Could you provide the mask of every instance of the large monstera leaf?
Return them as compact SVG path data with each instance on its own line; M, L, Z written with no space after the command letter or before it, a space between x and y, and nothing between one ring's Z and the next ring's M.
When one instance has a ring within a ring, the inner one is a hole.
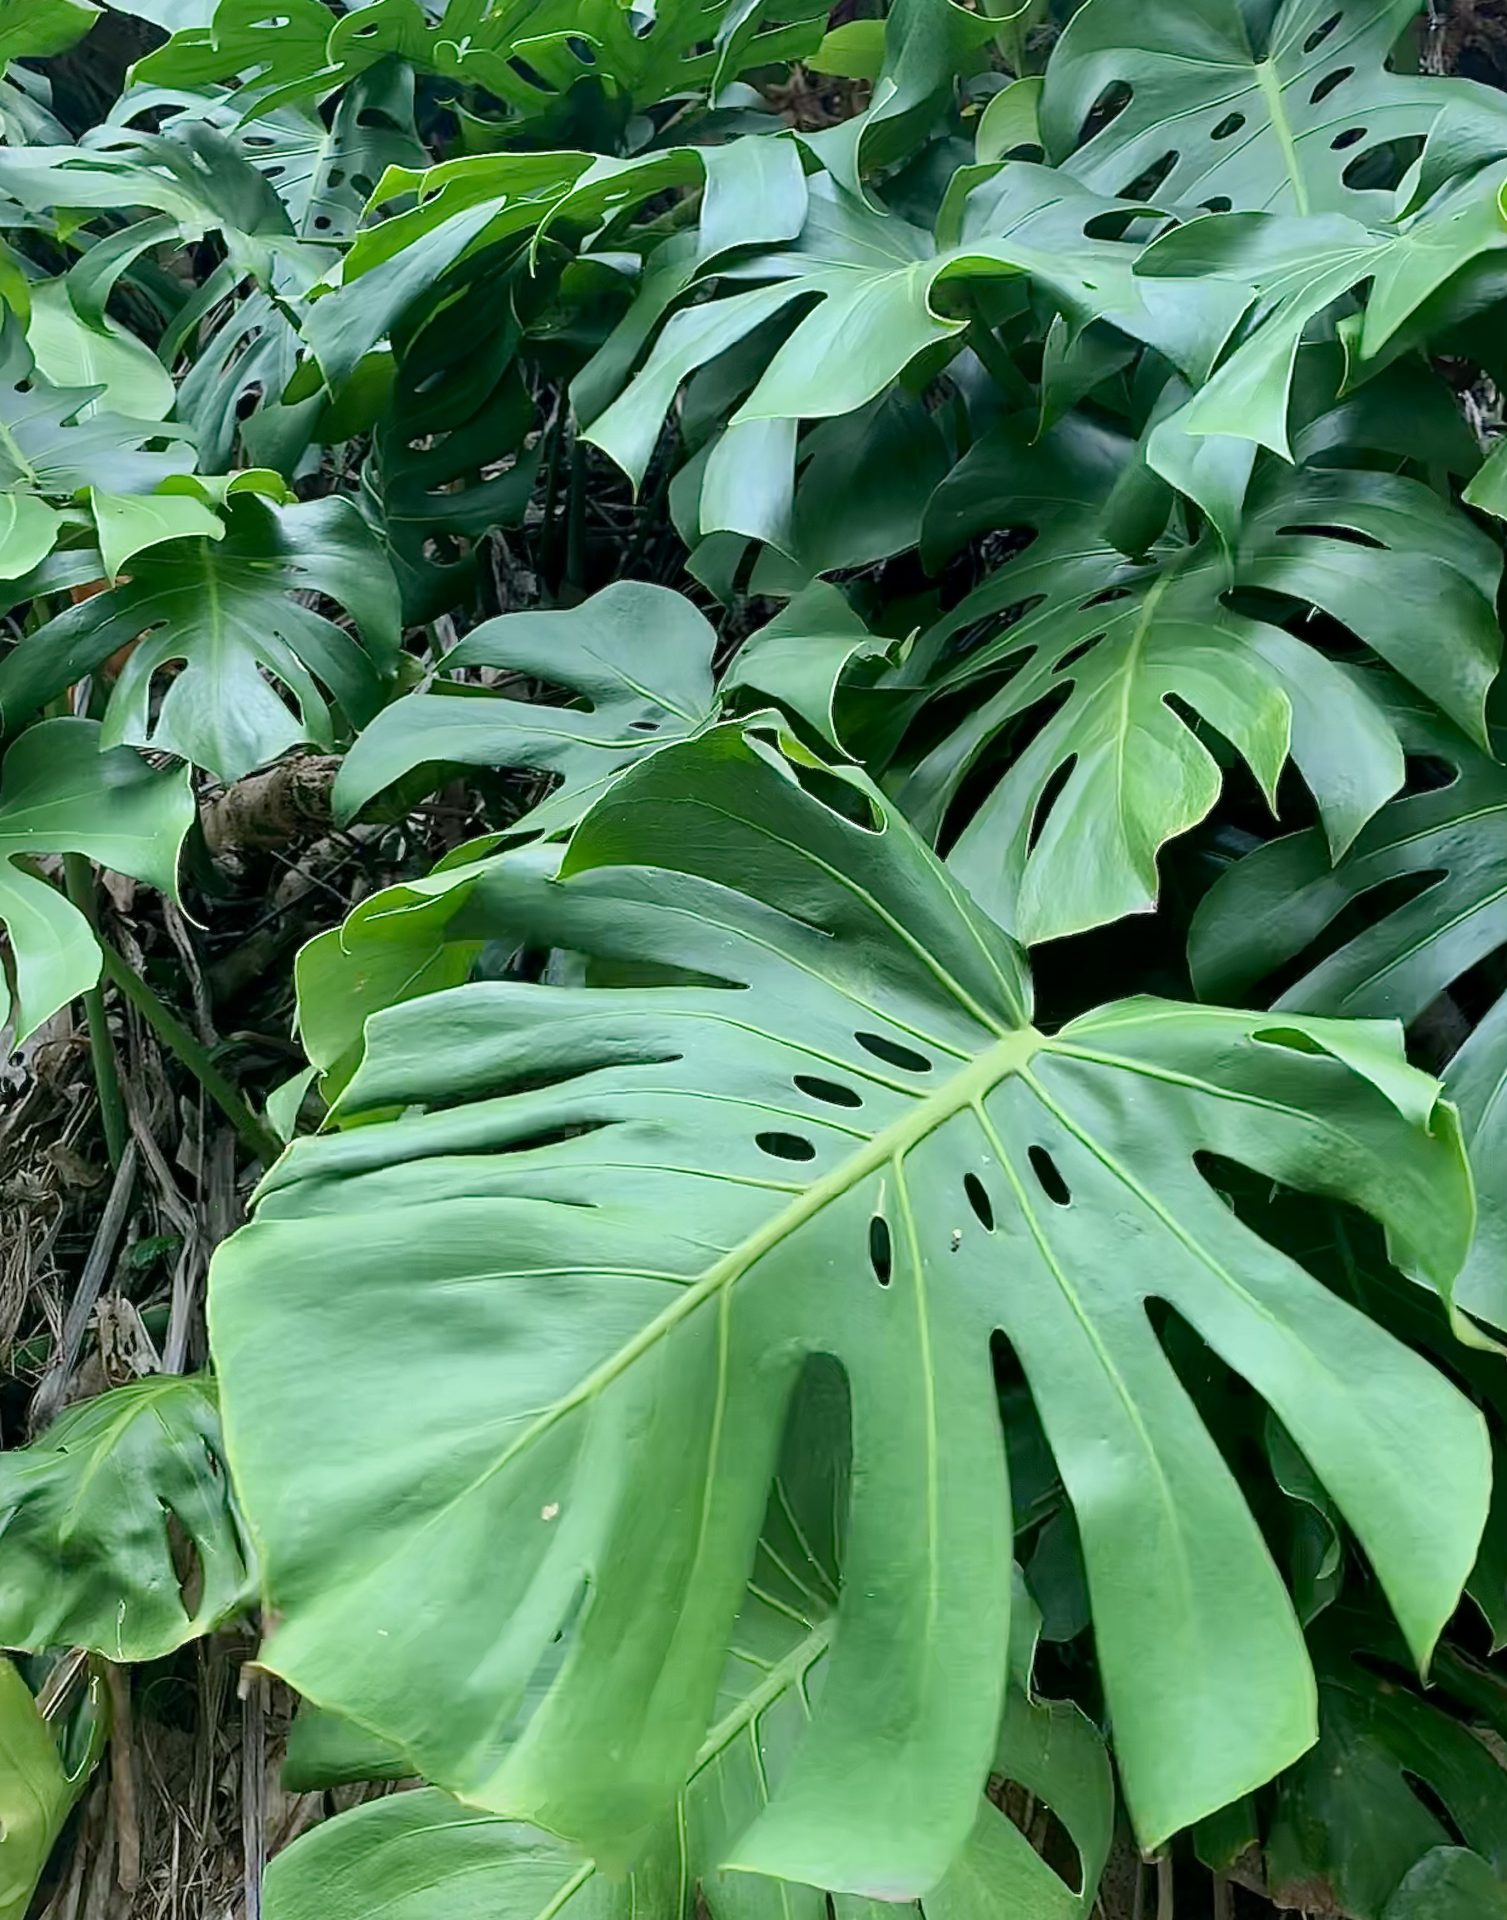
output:
M929 508L923 544L938 558L984 528L1029 528L1035 537L920 639L899 679L940 700L970 692L962 719L916 759L898 789L907 813L927 831L956 830L949 863L993 915L1029 942L1077 931L1155 904L1159 846L1205 817L1221 790L1217 761L1173 700L1236 746L1270 796L1289 750L1319 803L1332 848L1340 852L1403 780L1402 755L1392 723L1367 690L1299 634L1315 608L1352 631L1478 737L1501 642L1493 606L1502 558L1494 543L1420 483L1399 475L1266 465L1254 474L1230 551L1211 523L1193 543L1169 533L1141 560L1128 560L1111 542L1105 508L1126 456L1113 437L1072 417L1035 445L1029 423L1009 423L979 443L938 490ZM1010 741L1013 725L1048 702L1061 703L963 820L947 817L969 775ZM1277 614L1243 612L1239 595L1258 594Z
M1267 1399L1368 1553L1417 1659L1425 1656L1469 1572L1486 1511L1486 1439L1477 1414L1425 1363L1240 1224L1198 1165L1203 1153L1361 1204L1386 1224L1398 1257L1446 1291L1469 1240L1470 1191L1452 1117L1385 1028L1127 1001L1047 1036L1030 1027L1020 958L875 791L844 775L854 821L812 796L758 738L725 726L656 755L616 784L578 828L562 868L544 848L502 858L472 884L473 930L593 957L582 987L477 982L376 1015L330 1137L299 1141L265 1182L255 1221L217 1255L210 1305L232 1465L264 1562L275 1626L263 1657L306 1696L397 1742L433 1782L626 1865L672 1801L715 1717L718 1676L763 1517L792 1391L809 1356L828 1354L847 1376L854 1461L840 1591L823 1691L780 1784L725 1863L889 1899L924 1894L963 1846L995 1741L1010 1615L1010 1501L989 1348L1002 1331L1020 1357L1080 1528L1118 1760L1137 1832L1148 1846L1275 1773L1314 1738L1312 1680L1291 1603L1236 1485L1157 1342L1145 1305L1165 1301ZM405 1448L389 1445L395 1403L405 1407Z
M248 1603L256 1581L223 1460L214 1386L204 1377L167 1376L139 1380L66 1411L35 1444L0 1455L0 1526L7 1546L0 1572L0 1638L6 1646L40 1651L57 1645L83 1646L118 1661L156 1660Z
M74 853L149 883L169 897L176 897L178 852L196 813L186 769L156 770L131 748L101 752L101 727L94 721L59 717L30 727L7 752L0 784L0 928L9 944L14 997L0 971L0 1028L13 1015L16 1041L24 1039L63 1005L99 980L100 960L96 938L84 914L34 869L37 858Z
M1156 198L1224 209L1385 215L1396 168L1387 169L1388 147L1425 136L1446 102L1475 91L1464 83L1390 72L1386 59L1420 9L1419 0L1188 0L1173 8L1149 8L1136 0L1091 0L1074 17L1049 63L1040 117L1050 159L1103 193L1123 193L1150 177ZM1115 87L1129 90L1123 105L1095 130L1095 110Z
M716 1715L672 1810L627 1875L609 1876L574 1849L539 1832L465 1807L435 1790L386 1800L384 1814L358 1811L290 1850L272 1869L267 1886L267 1920L362 1920L378 1903L397 1920L420 1920L440 1892L447 1912L489 1920L534 1920L551 1911L568 1920L804 1920L828 1920L828 1894L814 1887L720 1872L722 1858L778 1783L823 1686L841 1575L841 1532L847 1497L847 1406L841 1376L827 1363L811 1369L802 1382L717 1701ZM1082 1873L1074 1892L991 1800L982 1799L961 1858L924 1902L926 1920L976 1920L1005 1911L1024 1920L1079 1920L1093 1907L1113 1828L1113 1793L1107 1756L1098 1732L1071 1703L1036 1700L1029 1692L1037 1622L1030 1601L1017 1589L1018 1613L1012 1632L1010 1689L992 1771L1051 1805L1076 1845ZM835 1903L844 1920L878 1920L897 1908L839 1894Z
M231 781L302 741L333 744L336 723L324 687L352 725L360 725L376 713L394 673L399 642L397 590L381 546L350 503L333 498L281 508L248 491L227 497L224 537L174 540L133 558L129 579L55 616L14 648L0 665L0 713L11 726L124 648L130 649L111 692L102 734L106 745L127 742L168 750ZM298 598L312 593L334 600L354 618L354 630L339 625Z
M508 614L478 626L439 663L444 674L486 668L520 686L537 679L553 684L582 704L570 708L514 698L460 681L437 678L432 691L409 695L380 714L356 742L338 774L334 798L339 814L353 814L367 799L420 766L454 764L522 768L559 777L554 791L520 823L535 832L560 831L577 821L605 785L646 754L705 725L713 706L712 658L717 635L685 597L649 583L616 582L575 609Z
M1471 968L1507 944L1507 769L1395 687L1389 700L1407 751L1447 777L1396 799L1373 820L1339 864L1333 866L1321 836L1311 831L1268 842L1223 876L1200 905L1191 933L1190 958L1198 990L1215 998L1245 997L1268 975L1298 959L1343 915L1359 912L1367 922L1313 957L1276 1003L1284 1008L1413 1022ZM1455 1294L1459 1304L1507 1328L1507 1004L1500 999L1467 1037L1446 1070L1446 1087L1459 1105L1477 1176L1479 1212L1476 1240Z

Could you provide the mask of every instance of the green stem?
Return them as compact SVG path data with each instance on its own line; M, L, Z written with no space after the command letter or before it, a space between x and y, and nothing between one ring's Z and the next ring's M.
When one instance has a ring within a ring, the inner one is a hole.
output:
M101 987L97 984L84 992L83 999L92 1063L107 1154L112 1169L119 1166L128 1138L128 1122L120 1083L119 1070ZM79 853L64 854L65 889L70 902L82 913L99 941L97 902L93 874L89 861Z
M1023 408L1035 405L1035 394L1030 384L992 328L979 316L967 325L964 337L996 384L1011 404Z
M269 1166L280 1154L283 1145L271 1128L257 1116L240 1092L218 1068L208 1051L110 945L101 941L104 975L138 1011L160 1040L197 1079L201 1086L233 1126L248 1150Z

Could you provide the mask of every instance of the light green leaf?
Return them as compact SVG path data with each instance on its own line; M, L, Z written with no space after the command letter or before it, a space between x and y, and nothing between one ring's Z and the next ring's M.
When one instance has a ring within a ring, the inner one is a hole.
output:
M226 496L223 537L181 539L137 553L129 580L62 612L18 644L0 664L0 709L12 725L133 641L110 695L102 735L107 744L133 743L180 755L230 781L303 741L332 745L337 723L321 687L328 688L350 722L359 725L375 714L394 673L399 640L396 585L380 546L349 503L334 497L280 509L250 490ZM354 616L355 629L341 627L294 596L312 591L328 596ZM286 688L294 706L286 705L273 684ZM163 690L156 677L177 667Z
M57 387L99 388L97 396L79 408L76 418L87 419L106 410L146 420L164 420L172 408L176 394L172 378L149 348L107 315L101 328L87 323L73 309L64 281L56 280L32 286L27 341L41 375Z
M850 1392L853 1471L832 1650L821 1694L774 1796L729 1857L755 1871L880 1898L919 1897L958 1855L993 1751L1009 1633L1010 1502L989 1343L999 1329L1019 1356L1080 1527L1106 1695L1131 1815L1146 1847L1272 1776L1314 1738L1312 1681L1291 1604L1235 1482L1152 1333L1145 1302L1163 1300L1270 1403L1362 1545L1420 1661L1459 1599L1487 1514L1488 1452L1479 1415L1428 1365L1242 1224L1198 1170L1201 1153L1370 1209L1414 1267L1446 1291L1469 1243L1470 1188L1451 1113L1402 1058L1395 1029L1128 1001L1047 1036L1030 1027L1020 958L872 788L843 772L857 820L821 804L754 738L727 726L656 754L615 784L577 829L564 864L534 847L470 875L460 935L586 955L580 987L492 979L378 1014L329 1136L296 1142L264 1184L256 1219L216 1255L210 1308L235 1478L263 1551L275 1627L262 1658L301 1692L398 1742L423 1774L479 1806L510 1809L625 1867L669 1808L716 1716L716 1688L805 1356L832 1356ZM387 1444L399 1399L406 1445Z
M899 643L872 635L841 592L824 582L816 582L795 597L777 617L747 638L724 673L719 690L723 699L743 689L756 699L773 699L807 722L829 744L841 748L835 708L840 688L853 669L870 662L870 672L894 653Z
M0 1568L0 1638L9 1647L84 1646L117 1662L158 1659L247 1605L255 1590L254 1566L225 1470L214 1386L202 1375L144 1378L71 1408L29 1446L0 1454L0 1524L7 1546Z
M20 0L0 23L0 66L15 58L40 58L61 54L88 32L99 17L100 9L88 0Z
M72 1773L65 1764L56 1739L19 1671L9 1659L0 1658L0 1920L25 1920L38 1882L72 1809L88 1782L102 1741L98 1735L86 1742L83 1756Z
M59 890L38 876L27 863L38 856L75 852L142 880L176 899L178 853L196 811L185 769L157 772L131 749L102 752L100 725L88 720L60 718L42 722L25 731L7 753L0 779L0 922L9 937L15 980L14 1003L0 979L0 1023L13 1016L18 1042L99 977L99 952L87 921Z
M147 548L174 540L199 536L215 540L223 539L224 527L217 514L191 494L117 495L90 488L89 497L97 531L105 578L113 585L119 580L131 558Z
M1507 438L1496 444L1479 472L1465 489L1463 497L1467 503L1499 519L1507 519Z
M32 493L16 490L0 491L0 581L17 579L31 571L51 552L63 524L62 516L52 507Z

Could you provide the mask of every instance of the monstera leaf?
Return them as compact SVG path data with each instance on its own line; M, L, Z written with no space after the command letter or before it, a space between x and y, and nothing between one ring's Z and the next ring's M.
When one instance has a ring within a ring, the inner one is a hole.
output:
M153 885L170 897L176 897L178 851L196 812L185 769L158 772L130 748L101 752L101 728L90 720L59 718L30 727L10 749L0 776L0 923L9 941L15 990L14 1003L0 973L0 1027L13 1016L16 1041L22 1040L70 999L94 985L101 969L97 944L85 916L31 867L34 858L75 852Z
M0 1454L0 1522L7 1548L0 1574L0 1640L10 1647L84 1646L119 1662L155 1659L209 1630L252 1598L254 1574L222 1459L214 1385L203 1377L166 1376L135 1381L68 1410L31 1446Z
M1386 59L1419 11L1419 0L1188 0L1174 8L1149 8L1137 0L1091 0L1075 14L1050 62L1040 111L1049 158L1102 193L1125 194L1147 179L1161 202L1197 202L1220 209L1385 215L1395 172L1387 167L1394 144L1425 136L1446 102L1475 92L1467 84L1390 72ZM1128 89L1123 105L1095 128L1106 94Z
M0 664L0 711L11 725L124 648L131 648L110 695L103 731L105 744L130 742L177 754L230 781L303 741L332 744L336 722L320 685L327 687L350 722L359 725L376 712L395 669L399 638L396 586L381 547L349 503L333 498L278 508L251 491L226 496L224 537L172 540L134 558L129 580L64 611L26 638ZM313 593L335 600L355 619L355 631L340 626L294 596Z
M67 1740L68 1728L53 1729L14 1662L0 1657L0 1920L26 1920L34 1892L71 1811L86 1787L104 1742L104 1714L100 1683L90 1680L90 1695L76 1711L79 1719L76 1740Z
M1507 1878L1507 1776L1493 1748L1465 1721L1484 1727L1497 1743L1507 1734L1507 1693L1499 1679L1448 1649L1440 1655L1431 1698L1409 1682L1401 1651L1382 1624L1354 1607L1332 1611L1312 1635L1319 1683L1320 1738L1316 1746L1280 1784L1268 1849L1269 1882L1277 1904L1345 1913L1361 1920L1422 1920L1431 1911L1395 1897L1434 1851L1462 1840L1495 1879ZM1435 1920L1485 1920L1489 1907L1435 1908Z
M1205 293L1179 282L1174 300L1160 282L1132 273L1141 249L1135 239L1104 236L1147 212L1137 204L1109 201L1045 168L1019 163L986 171L957 208L946 202L935 235L868 203L825 175L810 180L808 218L788 250L738 261L736 281L768 281L684 308L667 322L643 366L614 402L590 422L588 436L638 481L646 470L666 415L683 380L799 305L809 309L780 345L774 346L731 422L733 429L849 414L873 401L925 352L959 339L969 322L961 296L1004 279L1026 279L1077 328L1103 318L1136 339L1155 343L1178 365L1195 372L1210 365L1250 297L1240 288L1211 281Z
M1392 724L1365 688L1292 630L1316 608L1342 623L1477 735L1501 645L1494 609L1501 557L1496 545L1420 483L1397 475L1264 465L1250 484L1232 553L1211 524L1191 543L1168 534L1141 560L1127 561L1103 530L1109 494L1125 465L1114 438L1072 417L1034 445L1030 423L1010 423L978 444L934 495L924 545L938 558L981 529L1026 525L1036 537L921 639L898 679L938 699L979 688L958 724L916 762L898 789L909 816L937 833L967 779L1019 719L1049 700L1061 703L960 825L949 862L975 896L1028 943L1083 929L1154 904L1158 847L1208 813L1221 789L1218 763L1173 700L1228 739L1271 795L1289 749L1320 805L1332 849L1341 851L1403 779L1402 757ZM1288 611L1290 627L1238 609L1242 591Z
M14 316L0 307L0 579L19 578L40 562L51 548L63 522L58 507L94 488L113 494L150 493L164 478L192 470L193 453L187 429L151 419L131 419L98 407L105 382L74 388L58 386L38 371L24 329Z
M812 796L757 737L727 726L657 754L618 781L577 829L563 867L546 847L496 859L471 885L471 931L591 957L582 987L478 982L376 1015L329 1137L297 1141L264 1184L255 1221L217 1254L210 1305L231 1460L264 1560L275 1626L262 1658L306 1696L397 1742L437 1785L575 1840L602 1863L628 1864L671 1803L715 1717L717 1681L766 1505L791 1396L807 1356L828 1354L847 1376L853 1464L840 1592L823 1691L779 1785L724 1864L893 1900L934 1887L967 1838L996 1737L1010 1616L1010 1503L989 1344L1002 1330L1022 1362L1080 1529L1121 1773L1138 1834L1147 1846L1274 1774L1314 1738L1311 1676L1290 1601L1236 1485L1157 1342L1145 1303L1165 1301L1266 1398L1370 1557L1417 1659L1455 1605L1485 1519L1488 1465L1480 1417L1428 1365L1239 1223L1198 1165L1204 1153L1370 1208L1409 1267L1446 1290L1468 1244L1470 1195L1452 1117L1385 1028L1127 1001L1048 1036L1031 1027L1020 957L860 775L821 775L856 818ZM385 1444L401 1400L406 1447Z
M802 1382L710 1729L672 1812L628 1874L614 1879L544 1833L474 1813L434 1790L390 1799L381 1818L360 1810L293 1848L270 1871L266 1910L270 1920L356 1920L378 1904L416 1920L441 1888L447 1911L488 1920L535 1920L554 1903L563 1920L626 1920L646 1912L661 1920L828 1920L828 1895L816 1888L721 1873L721 1859L782 1775L812 1702L821 1698L841 1577L841 1526L847 1498L847 1395L831 1363L811 1369ZM922 1905L928 1920L956 1920L1003 1911L1032 1920L1077 1920L1093 1907L1113 1828L1113 1793L1107 1755L1093 1725L1069 1703L1038 1701L1029 1695L1036 1621L1029 1601L1020 1593L1011 1651L1011 1686L993 1767L995 1776L1018 1783L1055 1810L1078 1850L1081 1871L1076 1892L1042 1860L993 1801L979 1801L974 1829L959 1861ZM848 1920L876 1920L897 1908L839 1895L836 1910Z
M1281 838L1257 850L1223 877L1201 903L1191 931L1190 959L1199 992L1218 998L1246 996L1269 974L1302 956L1341 915L1358 911L1367 921L1309 964L1276 1004L1312 1011L1413 1021L1469 969L1507 943L1507 851L1501 825L1507 818L1507 770L1398 688L1389 698L1406 750L1445 774L1444 782L1401 796L1383 809L1335 867L1321 836L1311 832ZM1480 1207L1476 1241L1455 1295L1460 1304L1507 1328L1507 1032L1506 998L1477 1025L1447 1068L1446 1084L1460 1108L1477 1174Z
M706 724L713 702L711 663L717 636L702 615L681 595L651 584L620 581L572 610L506 615L475 629L440 662L442 672L481 669L555 684L584 704L570 709L510 698L463 682L437 681L435 691L409 695L377 716L356 742L336 778L335 805L347 817L381 790L423 764L517 767L560 776L556 790L520 824L538 833L562 830L579 819L605 784L644 756Z
M1249 308L1233 349L1178 417L1188 433L1252 439L1290 458L1288 414L1300 342L1318 318L1363 284L1368 288L1364 312L1347 323L1353 371L1361 371L1407 345L1416 315L1449 298L1450 290L1470 269L1507 248L1507 164L1500 160L1451 180L1418 211L1387 225L1367 226L1337 213L1304 219L1245 212L1204 218L1165 234L1145 250L1134 269L1145 281L1183 288L1190 298L1207 300L1215 286L1248 290Z

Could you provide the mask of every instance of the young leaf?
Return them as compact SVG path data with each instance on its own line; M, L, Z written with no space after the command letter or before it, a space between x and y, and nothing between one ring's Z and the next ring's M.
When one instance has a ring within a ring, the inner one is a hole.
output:
M100 725L84 719L59 718L42 722L26 730L8 751L0 777L0 923L9 938L14 975L15 1003L0 976L0 1026L13 1015L16 1041L24 1039L70 999L93 985L99 977L99 951L87 920L60 891L30 869L32 858L74 851L144 881L175 899L178 853L196 811L185 768L159 772L128 747L102 753Z
M118 1662L157 1659L249 1604L255 1588L254 1566L224 1467L215 1389L207 1377L160 1376L133 1382L69 1409L32 1445L0 1454L0 1521L7 1547L0 1573L0 1638L9 1647L84 1646Z
M966 1836L993 1746L1009 1624L1009 1499L989 1343L1002 1330L1022 1362L1081 1530L1107 1698L1131 1815L1146 1846L1273 1775L1314 1738L1311 1679L1292 1607L1236 1484L1158 1345L1144 1306L1163 1300L1268 1400L1371 1558L1417 1659L1424 1659L1469 1573L1486 1513L1488 1457L1479 1415L1421 1360L1241 1224L1197 1168L1200 1153L1232 1158L1276 1182L1349 1199L1385 1221L1399 1256L1446 1291L1469 1243L1470 1189L1452 1117L1385 1028L1129 1001L1048 1037L1030 1027L1020 957L858 775L841 777L858 821L823 804L736 727L659 752L614 785L577 830L563 868L538 849L494 861L469 894L469 931L590 956L602 986L480 982L377 1015L330 1137L297 1141L265 1183L256 1220L217 1255L211 1310L236 1479L263 1547L276 1626L263 1658L301 1691L399 1742L424 1774L478 1805L507 1808L626 1865L670 1803L714 1717L715 1688L804 1355L832 1355L849 1381L854 1465L842 1586L826 1683L786 1775L735 1851L741 1867L884 1898L918 1896L945 1872ZM402 1396L406 1447L390 1447L390 1407ZM305 1444L316 1405L325 1443Z
M83 1757L72 1770L66 1765L52 1731L15 1664L0 1657L0 1920L24 1920L47 1862L73 1808L88 1783L103 1738L98 1732L86 1743Z

